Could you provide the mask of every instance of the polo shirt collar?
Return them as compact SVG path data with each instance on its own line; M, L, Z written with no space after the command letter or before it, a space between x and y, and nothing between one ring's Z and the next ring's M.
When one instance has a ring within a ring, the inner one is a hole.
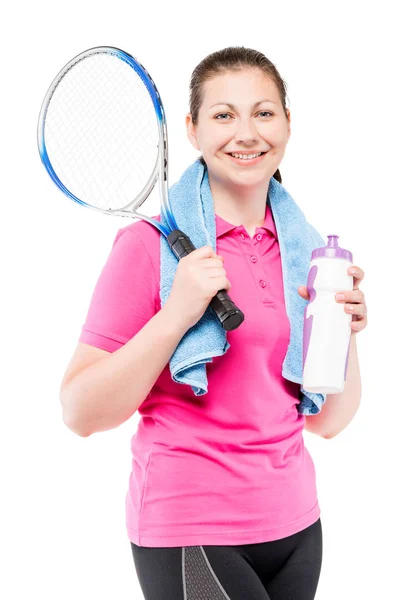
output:
M221 217L215 214L216 229L216 237L218 238L230 231L237 228L242 227L242 225L234 225L226 221ZM266 204L266 208L264 224L260 227L269 231L277 239L277 234L276 229L272 215L272 211L268 202Z

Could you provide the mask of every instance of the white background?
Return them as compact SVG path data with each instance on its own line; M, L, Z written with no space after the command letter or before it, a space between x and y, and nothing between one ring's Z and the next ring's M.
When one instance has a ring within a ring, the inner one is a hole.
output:
M108 2L84 0L61 3L40 1L15 5L2 18L2 189L1 250L2 310L1 531L2 570L0 595L8 600L35 597L45 600L142 598L125 529L125 498L131 466L130 439L136 430L138 414L116 429L80 439L62 423L58 387L78 340L93 289L118 229L129 221L82 208L67 199L50 180L39 158L36 142L36 126L42 99L54 76L68 60L85 49L100 45L118 46L140 59L156 82L166 109L169 135L170 185L197 156L187 139L184 119L188 109L188 90L191 71L209 53L230 45L243 45L262 51L275 65L288 85L293 132L280 167L284 185L321 234L338 233L340 245L353 251L353 262L366 271L362 286L369 312L369 325L357 337L363 389L361 406L355 418L341 434L329 441L305 432L305 442L315 461L324 540L324 557L316 600L398 597L399 477L398 421L400 416L398 386L399 362L398 262L399 146L398 22L394 13L396 2L207 2Z

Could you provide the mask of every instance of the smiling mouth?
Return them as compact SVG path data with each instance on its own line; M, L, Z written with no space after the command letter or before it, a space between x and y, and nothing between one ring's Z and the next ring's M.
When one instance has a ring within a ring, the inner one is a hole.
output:
M256 152L247 154L237 153L226 153L232 160L232 161L238 165L251 165L249 166L255 165L262 161L264 155L269 152L261 152L255 153Z
M231 156L235 158L246 160L246 159L250 160L266 154L266 152L255 152L253 153L227 153Z

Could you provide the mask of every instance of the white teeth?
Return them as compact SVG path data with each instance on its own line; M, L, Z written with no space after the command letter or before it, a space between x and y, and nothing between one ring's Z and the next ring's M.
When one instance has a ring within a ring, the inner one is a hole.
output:
M232 153L231 154L233 157L243 159L248 160L252 159L261 155L262 154L260 151L260 153L248 155Z

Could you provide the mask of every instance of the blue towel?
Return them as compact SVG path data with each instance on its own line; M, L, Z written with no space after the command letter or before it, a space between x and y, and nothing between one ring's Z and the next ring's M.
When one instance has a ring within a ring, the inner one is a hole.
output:
M298 294L298 286L306 285L312 249L325 246L325 242L314 227L307 222L303 213L283 186L272 177L269 184L267 197L274 219L280 247L286 309L290 324L290 339L287 352L282 366L282 376L291 382L302 383L302 357L304 313L307 302ZM209 244L216 252L216 229L214 204L209 183L207 167L197 158L184 172L179 180L169 188L169 197L171 208L179 228L188 235L196 248ZM169 362L172 379L176 382L192 386L195 396L206 394L208 385L205 363L212 362L213 357L220 356L226 353L230 346L226 333L212 309L208 307L201 319L185 333L175 350ZM165 304L171 290L178 262L163 235L160 235L160 289L161 307ZM298 413L306 415L319 413L327 395L304 390L301 384L300 402L297 406ZM161 213L161 222L168 225Z

